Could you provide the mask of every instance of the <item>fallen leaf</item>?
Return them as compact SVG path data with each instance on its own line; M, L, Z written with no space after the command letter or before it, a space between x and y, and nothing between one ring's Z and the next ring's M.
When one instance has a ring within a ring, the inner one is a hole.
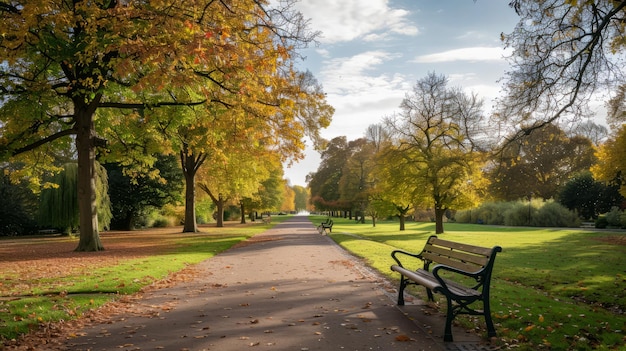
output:
M411 341L411 338L406 335L402 334L398 335L395 338L396 341L405 342Z

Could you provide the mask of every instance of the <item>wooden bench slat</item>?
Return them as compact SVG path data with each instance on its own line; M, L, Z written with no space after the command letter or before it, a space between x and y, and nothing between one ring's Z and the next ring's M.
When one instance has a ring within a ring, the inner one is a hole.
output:
M491 248L482 247L473 245L455 242L450 241L437 238L435 238L431 241L428 242L434 245L448 247L463 251L472 252L480 255L487 256L491 256L493 249Z
M425 251L434 253L438 255L469 263L472 263L481 266L485 266L488 261L488 256L481 255L477 255L472 252L461 251L457 250L446 249L446 248L429 245L423 250Z
M468 272L473 273L480 271L483 267L482 265L478 265L469 263L466 263L443 256L438 255L431 253L425 252L427 253L422 253L422 257L425 259L452 267Z

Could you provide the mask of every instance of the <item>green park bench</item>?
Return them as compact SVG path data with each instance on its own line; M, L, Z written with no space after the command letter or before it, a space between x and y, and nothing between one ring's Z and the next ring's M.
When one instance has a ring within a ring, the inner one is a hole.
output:
M412 253L401 250L395 250L390 254L397 264L391 266L391 270L401 274L400 287L398 293L398 305L404 305L404 290L408 284L425 286L429 300L433 302L433 292L443 294L447 301L447 308L444 341L453 341L451 326L453 319L459 314L479 315L484 316L489 337L496 337L496 331L491 317L489 296L491 276L496 254L503 249L499 246L489 248L454 242L440 239L436 236L430 236L421 253ZM419 263L423 263L423 268L416 268L410 269L398 259L401 254L413 262L417 262L416 267ZM482 310L475 309L469 306L475 302L482 302Z

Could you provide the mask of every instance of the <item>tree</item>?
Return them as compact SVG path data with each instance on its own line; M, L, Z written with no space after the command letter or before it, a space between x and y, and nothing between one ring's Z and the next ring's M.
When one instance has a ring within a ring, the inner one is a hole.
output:
M76 163L66 163L63 167L63 171L54 175L50 182L51 186L42 190L40 198L39 215L39 222L43 225L59 229L63 233L69 235L73 230L78 229L79 221L79 212L77 186L78 168ZM96 163L96 199L98 214L98 225L99 231L109 227L112 216L110 205L108 178L106 169L98 163Z
M395 216L399 218L399 230L404 232L406 218L410 210L414 208L415 199L419 190L415 187L415 183L410 180L409 169L406 167L398 167L401 163L403 159L395 159L402 154L393 149L393 145L389 145L387 149L383 149L376 159L378 161L373 173L373 177L377 180L369 193L370 199L368 206L368 210L373 214L373 218L384 215Z
M550 0L546 1L530 0L514 0L510 3L521 19L511 34L501 34L505 47L513 49L510 58L511 70L507 72L503 81L505 96L498 104L501 108L498 114L507 124L519 130L512 137L527 135L533 131L566 116L575 118L588 114L588 101L597 90L616 91L625 80L620 54L624 47L624 21L626 1L595 0L579 1Z
M588 120L576 126L576 128L569 134L573 134L575 136L579 136L590 140L595 147L599 145L606 140L609 134L607 127L597 124L590 120Z
M617 89L615 94L607 103L607 121L610 126L614 129L618 129L622 124L626 123L626 84L621 84Z
M167 204L177 204L182 201L183 181L176 157L172 155L158 155L153 170L133 175L128 173L123 166L118 163L103 164L108 173L109 185L109 192L113 217L111 224L111 229L130 230L136 228L138 219L151 208L158 209ZM154 170L158 174L152 174Z
M292 187L292 188L295 193L294 203L296 212L309 210L308 201L310 196L309 191L308 189L302 186L296 185Z
M344 162L342 173L339 183L339 189L342 202L349 203L351 208L356 210L357 220L360 215L360 222L365 224L365 213L368 206L369 198L369 192L373 185L372 175L372 171L375 165L374 160L374 145L364 138L348 142L349 156Z
M601 182L596 181L590 171L584 171L570 179L564 186L560 192L559 197L559 203L571 210L575 210L582 219L597 219L599 214L608 212L614 206L619 206L623 200L618 191L618 187L607 185Z
M8 236L28 234L36 229L35 215L37 210L37 200L36 196L28 187L26 182L16 183L11 181L4 170L10 165L1 168L0 181L0 197L3 201L0 201L0 236Z
M339 184L342 175L344 162L349 158L348 142L345 136L336 137L329 141L324 150L320 153L321 157L321 161L316 172L311 174L307 175L307 182L311 191L311 199L313 204L317 210L339 210L344 208L339 202L340 197Z
M561 187L575 174L589 169L596 161L593 145L589 139L578 136L570 138L556 125L548 125L524 138L505 143L501 152L497 155L495 167L488 172L491 182L490 191L496 198L509 201L527 198L532 195L546 200L556 197Z
M223 155L216 161L211 160L213 167L204 169L199 175L198 187L206 193L212 200L216 207L216 213L217 227L224 227L224 207L230 201L240 204L240 200L255 195L258 191L263 181L266 181L270 176L270 171L272 163L262 157L251 157L246 153L238 153L232 148L229 155ZM232 145L247 145L244 143L235 143ZM263 204L263 199L258 201Z
M626 124L623 124L615 133L614 135L598 148L597 155L598 160L597 164L592 167L591 170L595 178L600 181L616 183L619 187L619 191L622 196L626 197L626 183L624 180L626 173Z
M259 200L257 209L263 211L272 211L279 210L281 205L285 199L285 187L287 187L287 183L283 178L284 174L281 163L275 158L273 162L270 158L263 158L264 165L268 168L268 176L263 180L261 180L258 188L256 194Z
M286 91L278 88L294 76L290 72L297 50L312 41L317 34L306 31L307 22L300 13L294 11L291 1L276 3L273 9L264 2L249 0L220 1L198 0L179 6L168 3L149 3L138 1L77 1L70 2L0 2L0 32L3 36L0 40L0 100L4 103L0 110L3 131L0 143L0 154L4 158L24 154L23 160L45 154L42 145L74 142L78 163L78 188L80 215L80 238L77 251L94 251L103 249L97 227L95 168L96 147L106 145L96 126L103 108L133 111L128 117L144 121L146 129L156 127L142 117L142 112L166 106L197 106L207 103L252 110L258 105L277 105L277 99L264 99L269 94L278 97ZM270 120L277 128L296 124L287 114L287 118ZM324 119L320 124L310 123L306 127L318 127L329 121ZM297 148L302 146L289 139L290 147Z
M293 187L291 187L287 181L284 181L283 188L283 201L280 206L280 210L286 212L292 212L296 211L296 192Z
M449 88L447 78L430 72L425 78L418 80L411 92L407 93L400 107L401 113L386 118L385 122L395 141L388 153L390 168L389 176L393 178L394 185L408 184L410 188L408 193L412 196L412 203L435 208L436 233L443 233L443 215L449 208L463 208L468 205L470 195L466 186L471 179L476 176L480 159L478 138L484 129L482 109L482 102L475 94L467 95L458 88Z

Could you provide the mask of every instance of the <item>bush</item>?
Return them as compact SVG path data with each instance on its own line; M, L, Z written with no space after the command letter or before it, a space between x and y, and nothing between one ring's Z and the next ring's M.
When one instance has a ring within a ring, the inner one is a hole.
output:
M546 203L541 207L538 210L533 216L533 225L545 227L580 227L580 221L576 213L568 209L562 205L556 202L551 201Z
M534 214L536 210L532 205L532 203L522 202L516 202L511 204L508 210L504 214L504 225L511 226L529 226L533 224L535 218Z
M608 224L608 221L605 216L601 216L597 218L595 222L595 227L599 229L602 229L607 228Z
M615 227L622 227L622 223L621 218L623 213L618 207L614 206L615 207L612 207L610 212L607 213L605 217L607 222L608 226Z
M504 219L503 215L506 210L508 203L501 202L503 203L486 203L482 205L478 208L473 216L476 223L496 225L500 225L504 224Z
M159 228L164 228L169 227L171 226L171 222L169 219L162 217L154 220L152 227Z
M543 200L537 199L530 202L525 201L505 202L496 202L485 203L477 208L470 210L458 211L455 218L458 223L481 223L493 225L522 226L573 227L580 225L576 213L553 201L544 202Z

